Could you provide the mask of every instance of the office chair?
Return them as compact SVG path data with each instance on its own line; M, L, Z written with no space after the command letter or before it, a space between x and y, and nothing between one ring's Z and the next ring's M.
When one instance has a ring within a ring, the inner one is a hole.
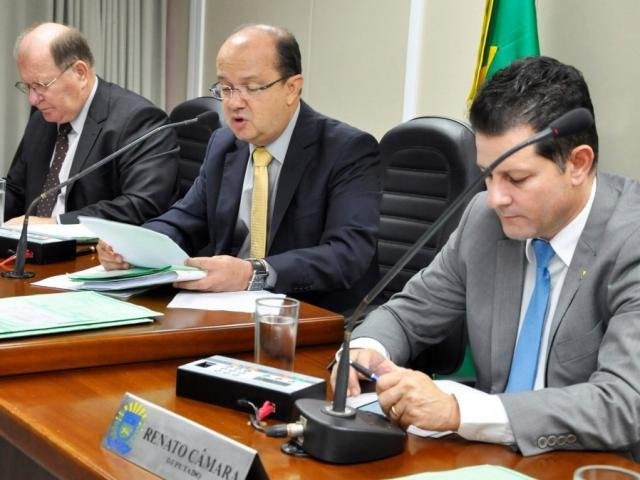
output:
M476 152L474 135L470 128L458 121L446 117L426 116L413 119L396 126L384 135L380 142L381 160L383 171L383 185L378 252L380 272L382 276L476 177L480 172L476 164ZM447 375L457 371L463 360L467 341L465 327L461 325L440 343L429 348L413 361L411 366L431 374ZM376 303L383 303L394 293L400 291L408 280L422 268L430 263L457 225L464 208L460 208L445 225L407 264L383 291Z
M211 97L197 97L178 104L171 112L169 116L170 122L176 122L193 118L206 111L215 110L218 114L218 123L211 128L203 125L193 125L177 128L176 131L180 148L179 167L179 197L181 198L188 190L197 176L205 154L207 145L212 132L223 124L220 102Z

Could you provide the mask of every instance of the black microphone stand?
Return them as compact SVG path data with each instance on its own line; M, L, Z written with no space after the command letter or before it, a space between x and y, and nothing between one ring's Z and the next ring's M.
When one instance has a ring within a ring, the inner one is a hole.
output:
M202 123L206 124L214 115L217 119L217 113L212 111L203 113L194 118L179 122L162 125L153 129L130 143L125 145L119 149L94 164L55 186L43 192L31 202L25 212L20 236L16 247L15 256L14 269L10 271L2 272L2 277L13 279L25 279L34 277L35 273L29 271L25 271L26 253L28 236L28 225L29 219L38 203L45 198L106 164L123 153L129 150L153 135L168 128L175 128L189 125L197 123ZM168 154L179 151L179 147L178 150L174 149L163 154Z

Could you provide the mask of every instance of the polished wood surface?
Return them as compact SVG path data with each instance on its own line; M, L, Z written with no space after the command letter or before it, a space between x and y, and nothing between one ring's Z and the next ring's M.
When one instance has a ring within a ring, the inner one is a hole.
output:
M271 479L362 479L389 478L426 471L439 471L480 464L503 465L539 479L570 479L575 468L587 464L609 464L640 471L638 465L616 454L592 452L555 452L533 457L524 457L506 447L465 441L455 436L438 439L422 439L410 435L404 453L387 459L354 465L332 465L309 458L295 458L282 453L279 448L284 440L269 438L249 427L245 413L175 396L176 368L185 362L165 361L52 372L0 378L0 434L60 478L80 478L143 479L156 477L102 447L101 444L124 393L130 392L215 430L257 450ZM296 356L296 371L327 378L326 366L335 351L334 346L300 348ZM249 358L248 354L239 354L240 358Z
M129 301L165 313L150 324L110 328L84 332L50 335L0 341L0 375L6 375L174 358L195 357L251 351L253 347L254 326L250 313L206 311L191 309L167 309L166 305L177 291L168 285L135 297ZM302 304L297 339L299 345L316 345L339 342L343 334L343 317L327 310L307 304ZM27 269L36 272L36 278L27 280L16 280L0 278L0 297L27 295L56 292L48 288L36 287L30 283L58 274L77 271L97 264L97 255L85 255L71 261L45 265L27 265Z

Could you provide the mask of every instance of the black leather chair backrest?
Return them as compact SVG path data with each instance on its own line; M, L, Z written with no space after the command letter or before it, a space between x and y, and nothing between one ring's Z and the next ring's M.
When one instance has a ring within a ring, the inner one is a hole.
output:
M209 126L199 124L182 127L176 129L180 149L179 166L179 196L182 197L190 187L199 172L206 150L209 139L213 131L223 125L220 102L211 97L198 97L181 103L172 110L169 116L170 122L176 122L193 118L206 111L215 110L218 114L218 121Z
M475 163L476 155L474 134L465 124L452 119L441 117L419 117L401 124L390 130L380 141L381 159L383 171L383 189L378 254L381 274L385 273L430 226L480 172ZM414 257L382 293L383 300L402 289L407 280L423 267L428 265L456 227L463 209L461 208L433 238Z
M431 225L458 196L480 173L476 163L475 137L469 127L458 121L446 117L426 116L407 121L390 130L380 141L381 160L383 169L383 188L378 253L380 272L382 276ZM430 262L445 243L457 225L465 207L461 207L435 236L414 256L385 289L375 303L381 303L400 290L411 277ZM456 370L462 360L466 343L463 327L437 346L429 349L429 356L435 356L435 363L430 357L424 369L432 373L448 374ZM444 350L446 357L438 350Z

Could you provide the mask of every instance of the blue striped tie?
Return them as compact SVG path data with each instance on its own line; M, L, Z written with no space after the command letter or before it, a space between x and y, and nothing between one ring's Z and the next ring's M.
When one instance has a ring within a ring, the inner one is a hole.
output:
M551 286L550 275L547 267L555 253L549 242L539 239L534 239L533 243L536 259L536 275L535 286L523 322L513 357L506 392L514 392L532 390L534 384L538 362L543 327L548 307Z

